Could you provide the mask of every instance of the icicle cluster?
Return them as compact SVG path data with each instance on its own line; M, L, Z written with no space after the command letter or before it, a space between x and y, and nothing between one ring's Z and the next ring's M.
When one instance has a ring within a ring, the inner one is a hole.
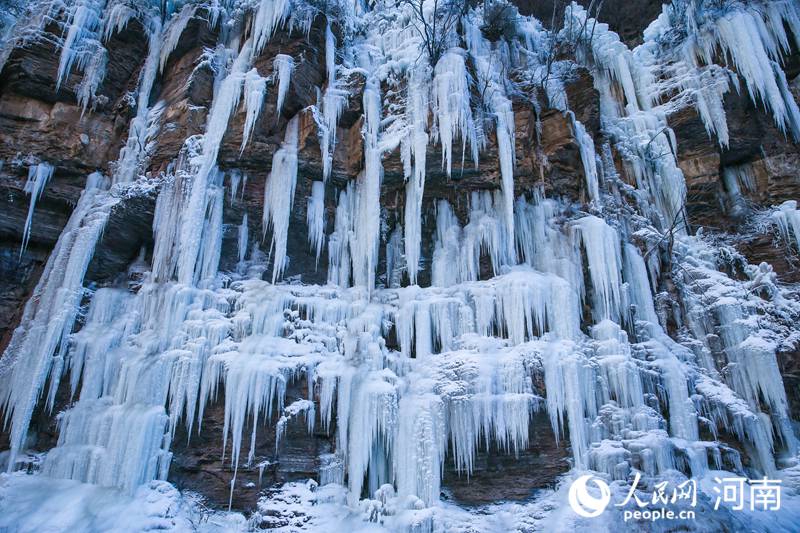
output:
M781 344L779 323L800 317L800 306L777 285L768 265L745 265L739 278L726 274L719 258L735 252L684 234L685 185L662 97L661 73L686 75L674 84L692 92L701 115L723 143L726 129L719 115L724 87L701 78L726 75L711 65L716 52L729 59L755 99L765 101L780 127L794 131L797 113L777 67L799 15L793 4L782 2L722 14L713 33L707 26L690 28L677 58L660 49L677 16L667 6L641 47L631 52L610 29L573 2L566 12L561 37L575 40L579 63L591 69L600 98L603 144L574 116L557 74L543 88L550 103L567 117L580 152L588 206L545 196L538 186L518 194L515 104L521 93L509 71L543 72L545 32L537 22L513 13L514 35L492 42L482 28L483 8L471 9L443 40L439 58L428 57L418 26L438 15L426 1L418 15L408 4L340 7L365 18L344 28L338 44L329 20L325 32L326 85L317 92L316 104L290 118L266 176L261 224L269 259L251 237L244 197L248 175L217 160L232 116L243 113L241 155L254 137L268 88L276 91L279 116L301 59L278 53L269 78L254 67L274 32L288 21L295 3L282 0L213 4L209 17L227 16L216 52L218 71L204 133L189 137L159 183L152 256L138 291L109 287L88 291L82 281L109 215L144 169L158 134L164 104L152 103L157 79L198 7L188 2L177 11L129 11L119 2L70 3L58 84L79 64L88 78L80 97L84 107L96 92L102 64L81 63L87 39L107 38L137 15L147 21L149 49L139 77L137 111L111 181L93 173L48 263L0 365L0 399L11 428L11 471L21 453L40 395L51 409L63 378L74 401L59 417L59 441L41 466L46 475L136 492L144 482L167 478L176 428L198 433L213 402L224 402L222 453L233 471L231 500L240 466L263 469L272 458L261 457L256 438L266 423L276 425L276 451L291 437L287 428L302 418L307 430L332 432L333 451L321 459L320 481L345 486L347 505L414 514L430 530L446 463L471 476L481 450L523 453L533 431L551 430L559 442L568 437L573 470L590 469L625 485L635 472L655 480L675 473L701 477L711 469L743 473L742 451L752 473L774 475L794 462L797 448L776 356ZM443 179L453 178L454 147L476 164L489 139L498 152L495 189L456 191L450 200L430 197L429 149L439 145ZM289 263L292 211L299 178L311 183L305 214L308 243L318 260L327 251L327 285L280 282ZM338 122L351 97L343 79L356 74L364 77L361 130L364 162L354 180L333 179ZM683 311L672 315L680 334L668 334L666 311L656 305L661 253L673 253L673 278ZM403 212L392 220L383 210L384 158L396 152L402 164ZM236 207L236 272L219 273L223 247L226 175L231 205ZM307 135L304 112L318 125L321 176L297 176ZM621 181L613 164L612 143L636 182L641 206L624 205L609 193ZM30 168L25 190L31 196L22 249L28 241L35 205L54 169L42 162ZM754 184L751 168L730 167L722 175L734 209ZM800 216L795 202L785 202L771 214L783 237L800 244ZM75 326L84 295L92 298L79 331ZM549 429L531 426L538 410L549 417ZM303 382L305 398L287 398L290 386ZM738 450L716 437L722 432L741 443ZM260 278L270 260L269 282Z

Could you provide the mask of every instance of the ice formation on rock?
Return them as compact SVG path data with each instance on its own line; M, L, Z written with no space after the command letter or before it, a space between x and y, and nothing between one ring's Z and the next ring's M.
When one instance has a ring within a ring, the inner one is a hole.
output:
M284 54L279 54L275 57L274 64L274 77L278 79L276 83L277 89L277 102L276 107L278 114L282 109L283 103L290 86L291 76L294 69L294 61L292 57Z
M262 226L265 232L272 228L272 243L270 249L274 253L272 279L274 283L286 267L286 255L287 237L297 178L297 161L299 116L295 116L289 122L286 129L285 137L280 149L275 153L271 170L264 190L264 209Z
M31 226L36 205L41 196L44 189L54 172L54 167L46 162L43 162L38 164L30 166L28 170L28 176L24 186L24 192L30 196L28 212L23 232L22 244L20 254L24 253L26 247L30 237Z
M308 199L307 211L307 218L309 243L313 248L315 252L315 257L318 265L320 255L322 251L326 235L325 230L326 223L324 198L325 194L325 184L321 181L315 181L312 185L311 195Z
M797 445L776 355L786 341L780 325L800 316L800 307L766 265L744 265L739 276L727 272L721 258L736 256L735 250L689 234L684 211L686 188L667 112L689 99L722 144L729 143L720 101L734 74L712 64L717 52L734 66L754 100L763 101L780 127L796 133L800 119L778 64L800 29L797 6L786 1L718 13L715 31L686 15L687 34L677 52L662 50L678 19L668 6L634 51L575 2L567 8L561 37L575 41L578 63L591 70L599 96L603 139L594 139L570 108L556 73L543 94L570 124L585 176L578 176L586 206L516 180L518 79L543 70L545 30L535 20L513 13L514 34L490 41L481 25L484 7L470 8L443 42L440 57L427 57L418 25L437 15L428 1L421 4L419 21L409 4L339 5L348 18L335 36L331 20L325 21L325 84L312 104L289 119L265 179L261 228L267 244L250 241L244 169L220 155L224 137L238 112L244 124L240 156L257 130L268 81L256 68L273 34L306 5L303 1L213 2L208 23L220 26L213 96L202 135L191 135L158 179L149 270L134 291L127 286L83 287L85 273L111 211L133 188L157 139L164 105L154 98L159 76L200 5L141 3L139 12L95 0L70 3L58 84L79 64L88 78L98 80L101 64L81 63L84 41L120 30L131 17L142 17L150 45L139 76L137 106L112 181L92 173L0 364L0 397L11 432L10 472L16 469L39 398L51 409L63 377L73 402L59 415L59 441L42 462L43 475L139 493L154 480L167 479L176 429L199 433L214 401L224 402L222 455L232 472L231 500L240 468L265 468L256 446L265 425L276 426L276 449L290 438L290 423L332 434L333 449L320 460L320 486L289 484L282 490L304 499L315 489L321 506L367 514L417 531L443 529L442 477L446 464L468 477L485 449L517 454L529 448L534 414L544 412L557 441L570 449L572 473L589 469L625 489L636 473L653 481L675 476L705 478L713 471L777 476L796 465ZM302 178L310 185L304 228L316 262L327 252L327 285L281 280L290 261L295 189ZM455 182L459 139L462 170L468 153L474 166L487 146L497 151L496 180L482 189L432 193L429 149L441 149L441 174ZM338 123L352 100L361 111L358 177L346 181L333 172ZM277 125L295 72L306 66L301 58L278 53L272 59ZM385 211L384 162L397 154L402 215ZM800 219L795 202L785 202L771 214L783 238L800 244ZM661 270L669 268L682 309L668 318L656 300ZM43 162L29 170L30 207L23 245L27 243L34 206L54 168ZM749 169L731 166L722 175L735 207L753 180ZM301 158L309 140L300 125L317 123L321 167L316 175ZM226 228L237 230L236 272L220 272ZM618 155L635 183L637 203L627 204L613 159ZM91 81L80 99L84 108L99 86ZM301 381L305 398L289 397L288 387ZM681 90L668 102L665 79ZM258 510L268 517L277 496ZM361 94L344 81L363 80ZM237 219L223 223L234 207Z
M242 153L247 145L261 111L266 92L266 84L267 80L259 75L257 69L253 68L247 74L245 78L244 89L244 104L246 111L246 116L242 141L241 150Z

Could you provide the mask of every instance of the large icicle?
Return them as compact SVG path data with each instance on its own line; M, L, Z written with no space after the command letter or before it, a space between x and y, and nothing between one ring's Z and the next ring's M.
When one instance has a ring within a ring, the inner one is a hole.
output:
M106 0L80 0L68 9L68 28L62 44L56 82L57 91L69 74L76 59L82 67L81 61L86 61L80 49L84 39L94 36L100 25L101 16L106 4Z
M289 121L281 148L275 152L270 173L266 183L264 194L264 208L262 225L265 233L272 228L272 240L271 249L273 256L273 267L272 280L273 284L281 276L286 266L286 249L290 218L297 179L297 171L298 161L297 157L298 143L299 114Z
M463 166L467 143L470 145L472 161L477 165L478 161L478 152L480 147L477 136L476 125L473 121L470 103L470 96L469 77L467 72L464 53L457 49L451 49L445 53L436 65L433 83L433 97L436 122L438 126L439 140L442 147L442 163L449 177L452 172L452 150L455 139L460 136L462 140L462 158L461 163Z
M507 61L500 50L493 50L491 44L484 37L478 24L471 21L465 25L466 39L471 56L476 67L478 78L477 83L484 87L483 99L495 117L495 129L501 178L501 188L503 196L505 230L508 236L506 253L511 257L515 256L514 239L514 168L516 164L515 145L516 126L512 104L506 94L503 75Z
M405 256L408 274L411 284L416 284L421 252L422 206L426 174L426 157L428 141L427 126L429 105L426 92L427 88L427 80L423 77L427 74L415 72L411 77L408 90L408 105L407 114L411 123L410 142L410 150L413 160L411 176L407 176L405 209L404 213L405 245Z
M277 78L277 96L276 113L280 114L286 96L290 86L292 73L294 69L294 61L291 56L283 54L278 54L274 60L274 72L273 79Z
M322 102L323 114L321 126L321 134L320 145L323 167L323 182L327 182L332 170L333 154L336 143L336 132L339 119L347 103L348 91L337 88L336 69L336 42L329 23L326 27L326 46L325 50L327 78L328 85L325 90Z
M324 201L325 191L325 184L321 181L314 181L312 184L311 195L308 199L307 212L308 240L315 252L315 258L318 265L319 259L325 239L325 205Z
M377 265L380 234L380 190L383 170L381 160L382 153L379 144L379 134L381 118L381 98L379 85L375 79L369 79L364 91L363 100L365 120L363 131L365 142L365 167L358 177L355 222L355 238L352 245L353 278L355 285L365 287L370 290L374 287L375 269Z
M251 136L257 120L260 114L266 92L266 84L267 80L259 75L257 69L253 68L246 74L244 85L244 106L246 111L246 115L240 152L243 153L248 143Z
M621 298L621 278L622 262L618 235L616 231L605 223L602 219L592 216L588 216L576 221L574 227L586 254L593 291L593 313L595 320L611 319L619 323Z
M155 17L149 22L152 26L149 31L148 48L148 53L141 71L139 82L136 115L131 122L127 142L121 150L112 180L113 183L128 183L134 180L141 168L142 160L146 152L148 129L147 121L150 108L149 104L152 90L158 73L162 38L162 28L160 18Z
M203 238L204 224L201 223L205 216L209 202L207 191L210 182L209 177L216 177L216 161L221 141L227 129L229 119L236 108L240 98L245 75L249 68L252 42L248 40L242 47L228 74L221 83L213 101L207 120L206 132L202 138L202 153L191 162L194 170L187 205L181 214L179 253L176 269L179 283L191 284L199 280L199 272L196 268Z
M282 25L284 21L289 14L291 3L289 0L260 0L255 16L251 20L251 32L253 43L252 52L252 56L255 57L259 55L278 27Z
M29 166L28 175L24 188L24 192L30 196L29 206L25 224L23 229L22 242L20 250L20 255L22 255L27 247L31 232L31 226L36 204L40 198L44 189L54 172L54 167L47 163L43 162L38 164Z
M51 381L48 408L52 408L55 392L68 346L67 337L72 331L83 291L83 279L98 240L101 235L112 207L119 199L107 195L97 187L104 185L104 177L94 173L87 180L86 187L49 258L32 296L25 305L20 327L15 330L11 341L3 355L0 371L0 397L7 419L11 420L9 471L15 468L17 455L23 450L31 417L48 377Z

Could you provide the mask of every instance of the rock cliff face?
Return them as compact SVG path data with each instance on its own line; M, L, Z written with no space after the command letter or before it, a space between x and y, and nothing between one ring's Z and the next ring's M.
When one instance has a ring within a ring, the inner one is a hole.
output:
M107 54L106 73L86 108L78 101L85 75L74 67L58 86L61 49L69 11L52 9L36 33L7 41L0 79L0 350L6 350L23 318L23 311L92 173L114 176L138 109L136 100L147 65L149 28L143 14L134 15L102 42ZM289 220L283 281L323 285L329 280L330 246L324 246L318 258L309 244L308 203L326 165L319 127L320 98L330 83L326 69L326 31L341 44L352 31L317 12L300 25L281 24L250 65L269 82L248 143L241 148L248 115L244 103L234 107L218 148L216 163L225 176L219 272L241 277L240 238L244 216L253 258L260 258L264 279L270 281L275 253L269 248L274 228L264 227L265 190L291 120L298 120L297 181ZM713 235L752 265L768 263L787 292L800 282L800 241L783 232L766 213L786 201L800 199L800 149L791 136L777 127L773 115L743 89L726 93L723 100L730 142L723 146L693 106L670 108L664 117L675 136L675 160L686 181L685 217L689 234ZM227 38L224 32L252 32L240 18L225 19L201 2L197 8L180 12L186 23L157 73L147 106L158 111L138 173L140 191L126 193L114 204L86 271L75 331L83 329L91 293L100 288L123 287L136 294L157 252L153 231L158 196L187 153L187 139L205 134L226 67L218 51ZM566 95L568 111L547 92L528 85L518 71L517 91L508 97L513 113L513 196L537 194L564 203L563 219L585 212L602 215L618 207L633 218L640 179L615 140L603 113L596 64L578 49L565 49L563 60L578 60L557 91ZM227 390L215 395L192 432L179 424L173 438L167 480L179 488L201 493L212 507L253 511L264 490L291 481L318 477L337 450L336 417L328 430L319 409L306 414L317 421L309 432L305 416L290 417L279 439L274 421L259 428L252 453L259 460L232 468L230 442L223 458L223 440L228 433ZM556 437L543 407L532 417L525 449L515 450L488 440L473 459L469 477L449 462L442 468L441 497L466 506L532 498L538 489L551 488L569 468L575 441ZM431 286L440 200L448 200L461 224L468 222L470 192L503 190L503 142L494 128L488 128L478 163L461 162L461 141L455 143L452 175L443 170L442 144L431 142L413 160L424 162L419 286ZM374 74L353 66L340 69L337 84L345 93L332 153L331 178L324 183L324 229L329 238L334 231L340 191L359 180L365 165L367 78ZM386 244L406 213L407 163L400 143L383 152L380 188L381 244L376 268L382 285L390 286ZM598 16L631 48L644 42L643 30L662 12L658 2L606 2ZM657 251L656 307L666 331L677 339L688 332L676 315L693 313L670 278L672 249ZM800 419L800 362L795 329L778 344L777 356L791 418ZM43 402L36 403L26 448L44 453L57 445L57 422ZM26 247L23 243L31 196L25 189L30 167L45 162L55 169L36 203ZM565 2L518 1L518 11L564 28ZM604 208L592 195L581 129L589 135L607 200ZM782 67L794 97L800 97L800 51L792 40ZM280 110L275 60L280 55L290 56L295 66ZM296 375L286 383L286 406L309 396L306 376ZM66 377L54 395L55 413L75 405ZM380 81L385 108L390 109L396 88L391 75ZM495 276L489 255L481 255L479 280ZM399 331L393 329L385 335L385 349L400 349ZM531 388L540 399L551 396L542 379ZM593 326L589 298L585 299L583 329ZM630 241L652 246L652 238L641 232ZM591 269L582 267L581 283L593 284ZM619 186L603 185L613 171L619 174ZM8 432L0 436L0 450L10 446ZM477 82L469 89L477 102L481 89ZM474 80L481 77L471 62L467 67ZM400 273L400 285L409 285L408 271ZM751 181L743 186L733 178L744 175ZM249 437L252 421L246 422L242 433ZM745 276L731 267L732 280ZM444 445L454 455L453 442Z

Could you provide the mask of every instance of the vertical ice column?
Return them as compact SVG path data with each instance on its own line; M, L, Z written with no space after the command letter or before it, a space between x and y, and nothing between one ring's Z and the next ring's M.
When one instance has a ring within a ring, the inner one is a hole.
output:
M349 419L345 427L338 430L348 432L347 441L347 468L351 502L356 503L360 497L365 477L368 473L370 493L391 480L388 474L391 467L387 457L397 436L398 392L395 385L378 373L362 373L357 375L351 388L351 396L344 398L350 404L348 412Z
M586 255L593 292L593 302L592 309L595 320L610 319L619 323L621 300L621 273L622 263L618 233L603 220L594 216L588 216L575 221L573 228L574 233L582 245Z
M435 504L439 498L441 479L441 474L447 443L445 432L444 407L440 397L432 393L407 395L400 399L398 428L395 452L395 473L397 481L398 494L402 497L416 496L429 506Z
M416 284L421 252L422 212L422 204L426 174L426 156L428 140L427 125L429 108L427 91L428 87L428 76L427 71L421 72L415 70L408 85L408 105L407 114L411 124L410 141L411 155L413 159L412 174L407 176L405 209L404 213L405 243L405 251L407 270L411 285Z
M336 58L336 42L329 23L326 27L326 47L325 51L327 78L327 84L322 101L323 111L320 145L323 167L323 182L327 182L332 170L333 158L333 153L336 143L336 136L337 124L347 102L348 94L346 90L337 88L335 56Z
M32 414L49 375L52 393L56 390L67 348L67 337L72 331L83 291L82 286L84 276L98 240L104 228L112 207L119 199L107 195L97 188L105 181L93 173L87 180L86 187L50 256L31 298L26 303L20 326L16 329L2 359L3 363L0 373L0 403L11 421L9 471L14 469L17 456L23 448ZM53 394L48 397L48 407L52 408Z
M291 2L287 0L260 0L257 11L251 22L251 38L253 41L252 56L254 57L259 55L276 30L284 21L289 14L290 10Z
M354 226L355 222L356 196L352 182L349 182L347 188L342 190L339 194L335 217L334 230L329 238L328 253L329 258L328 277L328 282L343 287L349 286L351 275L351 241L355 233Z
M238 230L238 258L240 265L245 261L248 251L249 239L248 218L247 213L244 213L241 223Z
M722 170L722 180L729 197L730 205L733 215L741 214L746 207L746 199L742 192L743 187L748 192L755 192L755 180L750 165L739 165L741 166L727 167Z
M575 138L579 147L584 170L588 194L590 201L599 201L599 189L597 163L596 162L597 158L593 139L586 130L582 123L575 118L574 113L569 112L575 134Z
M203 238L204 220L209 201L208 195L209 177L215 172L220 143L227 129L229 119L238 104L246 71L249 69L252 43L249 39L242 47L229 72L219 86L207 119L206 131L202 139L202 154L192 161L193 171L191 186L187 204L181 213L179 236L179 249L177 267L178 281L185 284L194 284L198 279L197 260Z
M276 151L273 157L272 168L265 187L264 198L263 227L265 232L271 227L272 231L272 239L271 250L274 254L272 280L273 284L281 276L286 265L286 251L289 225L297 178L297 170L298 162L297 158L298 144L299 115L295 115L287 125L284 140L280 149Z
M79 0L69 8L67 14L69 27L64 38L62 45L57 75L56 87L57 91L69 74L73 65L79 58L81 52L80 48L83 40L92 35L99 29L101 16L106 4L105 0Z
M280 115L285 98L290 86L291 78L294 68L294 61L291 56L283 54L278 54L274 60L274 77L277 78L277 96L276 113Z
M566 342L554 342L549 344L543 358L547 396L547 408L557 441L564 432L564 427L568 427L575 468L584 469L589 467L588 456L590 441L590 423L596 417L598 408L595 392L596 382L594 372L585 357L573 344Z
M207 207L205 215L202 221L203 226L202 237L198 257L198 280L207 280L213 278L217 272L221 254L223 231L224 189L223 185L224 174L215 168L209 176L209 185L207 191Z
M324 201L325 189L325 184L321 181L314 181L312 184L311 195L308 199L307 209L306 213L308 230L308 237L309 243L315 252L316 265L318 265L320 256L325 238L325 205Z
M431 269L432 286L447 287L459 283L459 269L455 267L459 262L461 235L461 228L452 208L447 200L440 200L437 205L436 234L436 240Z
M386 288L397 288L401 286L402 278L402 273L405 269L403 238L402 239L403 229L402 224L398 223L392 232L386 244Z
M246 112L246 117L243 132L243 137L240 150L240 154L242 154L249 141L258 118L260 114L266 92L266 84L267 80L259 75L257 69L253 68L246 74L244 85L244 104Z
M514 178L515 150L514 146L515 126L513 111L509 99L503 98L495 98L495 109L497 124L496 128L502 185L501 189L504 203L505 223L507 235L507 248L506 252L511 259L515 256L514 239L514 218L513 214L514 196Z
M501 189L503 198L505 231L508 237L505 255L514 258L516 254L514 243L514 169L516 160L515 151L515 139L516 127L512 103L507 96L504 88L506 67L508 59L501 49L493 49L491 44L484 37L479 26L473 23L466 23L465 28L467 44L477 71L478 83L485 87L483 97L484 101L494 116L495 120L495 129L501 178Z
M112 179L113 183L127 183L132 181L136 178L141 166L147 144L148 127L147 122L150 109L149 105L151 94L159 68L162 34L162 25L159 17L153 17L149 20L148 53L139 78L136 116L131 122L127 141L125 146L121 149L119 158Z
M29 166L28 175L24 188L24 192L30 196L29 206L25 224L23 229L22 242L20 250L20 257L24 253L30 237L32 220L36 204L40 198L47 183L51 178L54 172L54 167L47 163L43 162L38 164Z
M434 114L438 127L439 139L442 149L442 163L449 177L452 171L452 159L453 143L458 135L462 140L462 155L461 162L463 166L467 143L469 143L473 161L477 166L479 146L476 127L473 120L470 98L469 76L466 67L464 53L458 49L450 49L442 56L435 68L432 93Z
M629 302L635 306L634 318L640 320L652 323L658 325L658 320L655 309L652 296L651 287L645 263L638 250L633 244L626 243L624 247L624 265L623 270L625 279L628 285L628 290L630 294Z
M379 136L381 117L381 99L379 83L375 78L369 78L365 87L363 98L365 120L363 129L365 158L365 167L357 179L357 194L354 232L356 237L352 242L352 250L353 276L355 285L365 287L370 291L374 288L375 270L378 257L378 248L380 236L380 190L383 170L381 160L382 153L379 144Z

